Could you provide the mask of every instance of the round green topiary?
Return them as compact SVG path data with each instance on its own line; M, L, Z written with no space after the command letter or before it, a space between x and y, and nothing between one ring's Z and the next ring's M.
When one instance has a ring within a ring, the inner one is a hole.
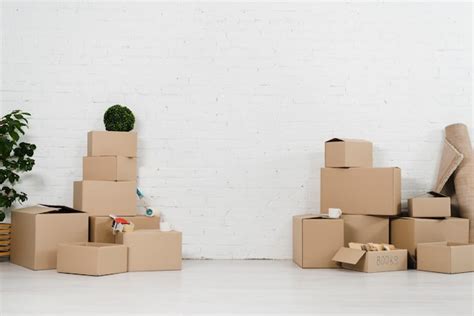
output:
M134 128L135 118L132 111L128 107L119 105L118 104L112 106L107 109L104 115L104 121L105 127L107 131L130 131Z

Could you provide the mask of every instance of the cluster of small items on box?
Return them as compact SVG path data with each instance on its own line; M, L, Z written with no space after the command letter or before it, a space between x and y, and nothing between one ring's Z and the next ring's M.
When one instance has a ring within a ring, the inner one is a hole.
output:
M400 271L410 268L426 271L449 273L457 273L474 271L474 244L469 244L469 219L455 217L451 217L451 203L450 198L440 193L432 192L408 200L408 213L401 213L401 170L395 167L377 168L372 166L373 147L371 141L335 138L325 142L325 167L321 169L321 214L298 215L293 217L293 261L302 268L341 268L364 272L377 272ZM342 216L329 216L336 213L337 209Z
M160 221L160 213L150 205L141 191L137 189L137 136L136 132L94 131L88 134L88 154L83 159L83 180L74 183L74 198L73 207L46 205L39 205L12 211L12 228L10 262L35 270L55 269L59 272L86 275L105 275L133 271L181 270L182 238L181 232L173 230L168 222ZM143 210L142 215L137 213L137 195L140 206Z

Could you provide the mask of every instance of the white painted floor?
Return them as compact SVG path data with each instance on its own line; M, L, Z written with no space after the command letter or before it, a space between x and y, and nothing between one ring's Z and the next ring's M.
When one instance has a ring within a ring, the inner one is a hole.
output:
M413 271L370 274L340 270L302 270L289 261L236 261L224 260L202 261L186 260L182 271L172 272L139 272L100 277L94 277L60 274L55 271L31 271L7 262L0 262L0 315L44 314L49 315L62 314L92 315L103 314L229 314L233 313L246 314L366 314L383 315L392 314L403 315L407 314L446 315L473 315L473 273L452 275Z

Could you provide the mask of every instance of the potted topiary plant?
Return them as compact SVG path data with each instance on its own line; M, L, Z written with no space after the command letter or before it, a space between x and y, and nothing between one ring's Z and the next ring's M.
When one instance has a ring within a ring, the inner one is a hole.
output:
M116 104L112 106L107 109L104 115L104 121L105 127L107 131L122 131L127 132L132 130L134 126L135 120L134 114L128 107Z
M28 128L28 118L31 114L20 110L15 110L1 118L0 123L0 222L4 220L6 215L6 211L16 202L21 203L27 201L27 194L23 192L19 192L14 189L15 184L20 180L20 173L31 171L35 163L33 157L36 145L20 141L21 136L25 134L25 129Z

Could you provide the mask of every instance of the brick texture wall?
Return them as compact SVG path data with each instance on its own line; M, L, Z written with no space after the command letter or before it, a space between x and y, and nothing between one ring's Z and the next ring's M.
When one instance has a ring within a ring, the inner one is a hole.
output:
M459 3L320 3L185 3L175 4L156 2L2 2L1 6L2 53L1 58L1 113L22 107L34 114L28 139L38 145L36 170L24 177L22 187L30 196L29 203L72 203L72 182L81 178L81 157L86 154L86 132L103 128L101 120L105 108L116 103L128 105L136 113L139 138L139 183L144 192L175 226L184 232L184 256L188 258L291 258L291 215L319 211L319 169L323 164L323 141L334 136L370 139L375 143L375 166L400 166L403 172L403 199L430 189L436 175L445 125L456 122L472 123L471 56L472 52L471 5Z

